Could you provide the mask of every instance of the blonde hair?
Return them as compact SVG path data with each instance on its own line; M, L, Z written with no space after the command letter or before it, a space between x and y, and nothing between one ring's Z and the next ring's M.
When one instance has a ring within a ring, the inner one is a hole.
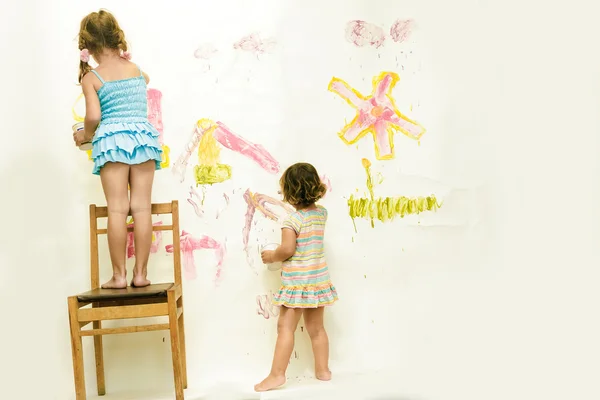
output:
M321 180L314 166L308 163L297 163L287 168L280 180L280 184L282 189L284 201L294 206L308 206L320 200L326 193L327 189Z
M115 17L109 12L105 10L101 10L98 12L92 12L82 19L80 26L79 36L79 50L87 49L92 56L97 56L105 49L119 50L123 52L127 51L128 47L123 30L120 27ZM92 69L88 62L80 61L79 83L84 77Z

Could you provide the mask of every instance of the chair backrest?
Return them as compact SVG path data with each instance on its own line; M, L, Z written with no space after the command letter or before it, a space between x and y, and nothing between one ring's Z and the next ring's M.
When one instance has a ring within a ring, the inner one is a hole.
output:
M172 222L168 225L153 225L153 231L172 231L173 241L174 281L177 284L181 284L181 264L180 241L179 214L178 200L174 200L169 203L162 203L152 204L151 211L152 215L158 215L171 214ZM106 206L100 207L93 204L89 206L90 214L90 247L91 269L91 288L96 289L100 287L99 266L99 256L98 239L99 235L107 233L107 229L98 229L98 219L108 217L108 211ZM132 227L128 227L128 232L134 231ZM127 215L131 216L131 212Z

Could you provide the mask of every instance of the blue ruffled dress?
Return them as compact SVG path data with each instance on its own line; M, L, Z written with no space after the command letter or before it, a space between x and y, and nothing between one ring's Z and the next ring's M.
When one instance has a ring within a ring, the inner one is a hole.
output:
M159 133L148 120L147 113L147 85L140 69L140 75L132 78L105 82L96 71L92 70L103 85L97 92L101 108L101 121L96 131L93 139L92 158L94 165L93 174L99 175L102 167L108 162L118 162L131 165L143 163L154 159L157 171L161 168L162 150L158 140Z

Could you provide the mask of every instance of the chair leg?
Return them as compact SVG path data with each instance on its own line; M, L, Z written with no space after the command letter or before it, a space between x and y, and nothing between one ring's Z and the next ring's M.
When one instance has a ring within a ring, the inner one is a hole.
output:
M105 375L104 371L103 350L103 343L101 334L94 336L94 344L96 367L97 391L99 396L103 396L106 392L105 385ZM93 321L93 329L101 329L101 321Z
M73 366L74 380L76 396L76 400L86 400L86 395L84 369L83 357L82 338L80 334L81 330L77 316L79 307L77 297L68 297L68 305L70 328L72 351Z
M179 317L178 326L180 342L180 346L181 358L182 369L183 385L184 389L187 389L188 385L187 378L187 361L186 357L185 334L184 322L183 301L183 295L178 299L179 306L182 310L181 316Z
M176 400L184 400L182 373L181 350L179 332L179 326L177 316L177 302L175 298L175 292L171 290L167 291L168 301L168 305L170 332L170 337L172 356L174 380L176 396Z

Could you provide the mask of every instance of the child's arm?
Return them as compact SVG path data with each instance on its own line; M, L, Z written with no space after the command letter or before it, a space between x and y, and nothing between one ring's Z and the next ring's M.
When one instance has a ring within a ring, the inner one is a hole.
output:
M91 141L100 122L101 116L101 110L98 96L94 84L94 74L88 73L83 78L81 83L85 99L86 111L84 122L84 136L86 141Z
M296 242L297 236L296 232L292 229L285 227L282 230L282 236L281 245L277 247L274 251L272 257L272 262L279 262L284 261L293 256L296 250Z

